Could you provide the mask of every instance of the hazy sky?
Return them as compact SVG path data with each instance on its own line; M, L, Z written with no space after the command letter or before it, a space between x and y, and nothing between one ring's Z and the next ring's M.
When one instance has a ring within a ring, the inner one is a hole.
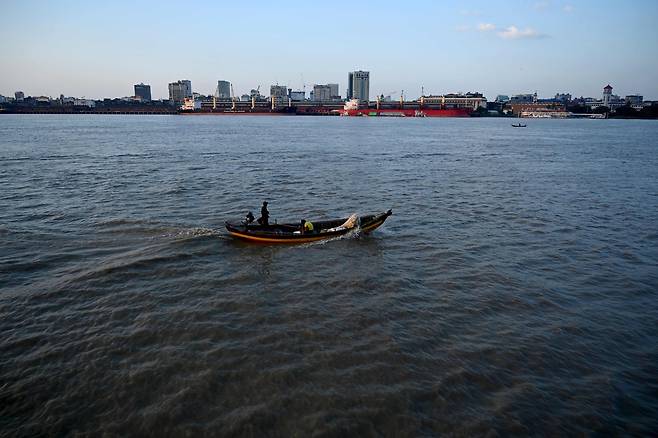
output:
M233 81L237 95L259 86L268 93L270 84L277 83L300 89L305 81L308 92L314 83L338 82L344 96L348 71L358 69L371 71L371 95L403 90L408 98L416 98L424 85L425 93L480 91L492 100L498 94L537 92L543 98L560 92L599 97L603 86L610 82L616 94L642 93L646 99L658 99L658 0L636 1L537 0L523 1L342 1L320 2L294 1L246 1L221 3L213 1L66 1L0 0L0 94L11 95L18 89L29 95L113 97L133 95L133 83L151 83L154 98L167 97L167 83L180 79L191 79L194 91L204 94L213 94L218 79Z

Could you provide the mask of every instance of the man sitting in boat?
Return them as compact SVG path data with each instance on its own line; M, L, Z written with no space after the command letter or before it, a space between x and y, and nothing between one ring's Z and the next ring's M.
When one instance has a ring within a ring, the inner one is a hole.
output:
M301 222L301 234L312 233L314 230L313 224L309 221L307 221L304 219L302 219Z
M261 216L258 220L258 223L264 226L268 226L269 224L269 212L267 208L268 202L264 201L262 206L261 209Z
M252 212L250 211L249 211L246 216L244 222L246 226L254 222L255 218Z

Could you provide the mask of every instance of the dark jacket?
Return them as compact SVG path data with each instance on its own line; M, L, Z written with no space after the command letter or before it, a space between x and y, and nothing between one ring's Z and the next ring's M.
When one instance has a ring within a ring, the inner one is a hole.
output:
M263 224L267 225L269 220L269 211L267 210L267 206L263 205L261 209L261 219Z

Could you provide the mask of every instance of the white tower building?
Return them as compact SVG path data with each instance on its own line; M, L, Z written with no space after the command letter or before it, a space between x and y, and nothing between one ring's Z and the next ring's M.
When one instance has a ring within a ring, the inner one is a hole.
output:
M613 87L608 84L603 90L603 98L602 96L603 105L607 107L610 107L610 105L612 94Z

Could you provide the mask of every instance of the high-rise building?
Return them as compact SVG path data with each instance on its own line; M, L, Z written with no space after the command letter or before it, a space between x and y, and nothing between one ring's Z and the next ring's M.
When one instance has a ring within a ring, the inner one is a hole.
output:
M338 84L315 84L313 88L312 95L312 100L317 101L323 101L340 100Z
M288 101L288 90L287 86L283 85L284 86L276 85L271 85L270 90L270 95L271 101L274 101L277 105Z
M139 84L135 84L134 87L134 95L137 97L141 98L142 101L149 102L151 101L151 89L150 85L149 85L141 83Z
M357 99L362 102L369 102L369 72L365 71L355 71L348 73L348 99Z
M20 91L16 91L15 94L15 100L18 101L23 101L24 99L24 92Z
M223 80L219 80L218 82L216 91L215 96L220 99L227 99L231 98L231 89L230 91L231 86L230 82Z
M180 80L176 82L169 83L169 100L172 105L181 106L184 102L185 98L192 98L193 96L192 90L191 81L187 80Z
M332 100L331 89L330 84L325 85L315 84L313 87L313 99L311 100L318 101L327 101Z
M334 83L329 83L331 84L327 84L330 88L330 92L332 100L333 99L340 99L339 89L339 85Z
M348 81L346 98L349 100L353 98L353 72L348 72Z

